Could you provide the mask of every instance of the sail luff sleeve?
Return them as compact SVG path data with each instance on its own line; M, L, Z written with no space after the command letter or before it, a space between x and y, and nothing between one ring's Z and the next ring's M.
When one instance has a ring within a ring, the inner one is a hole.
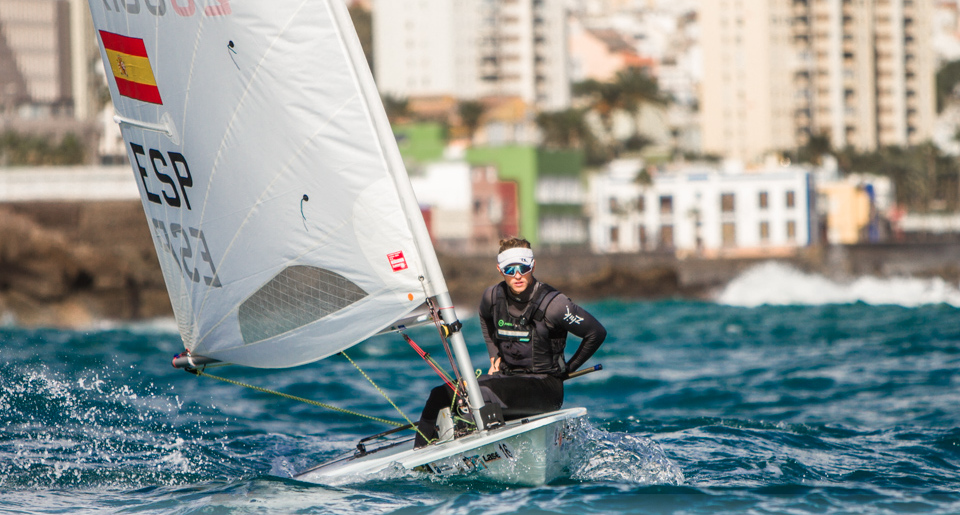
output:
M419 205L408 176L393 132L388 120L371 72L368 67L357 64L366 62L359 40L344 2L333 1L329 3L343 38L343 42L350 55L354 70L381 146L386 164L398 192L406 220L413 234L424 268L426 296L433 297L447 290L438 259L420 210ZM352 30L344 30L345 26Z
M451 325L457 320L449 293L436 254L398 148L395 137L384 110L371 72L368 67L356 64L366 62L355 30L342 30L343 27L353 27L345 3L335 0L330 3L334 13L334 17L344 36L344 43L351 56L357 78L368 106L388 166L397 188L405 216L415 239L424 269L426 293L428 297L436 297L441 311L440 315L444 322ZM484 404L466 344L460 332L455 332L451 337L451 342L461 374L466 385L469 403L478 427L483 429L483 420L479 413Z

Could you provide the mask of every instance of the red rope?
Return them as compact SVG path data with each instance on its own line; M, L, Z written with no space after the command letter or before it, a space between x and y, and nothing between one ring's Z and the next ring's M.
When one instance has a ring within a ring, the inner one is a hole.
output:
M456 388L448 378L444 372L438 367L432 359L429 359L429 355L421 348L406 334L402 334L403 337L408 344L426 361L451 389L455 392Z

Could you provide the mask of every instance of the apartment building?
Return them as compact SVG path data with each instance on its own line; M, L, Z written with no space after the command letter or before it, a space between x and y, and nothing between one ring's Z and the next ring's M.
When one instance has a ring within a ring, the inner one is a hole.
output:
M758 161L767 153L793 149L806 143L811 135L826 135L835 149L850 146L866 152L887 145L914 145L930 138L935 114L935 64L931 42L932 0L718 0L701 3L702 46L704 54L704 75L702 97L702 124L704 151L746 161Z
M540 109L555 110L568 106L570 99L567 60L566 12L562 0L375 0L373 11L374 66L377 83L381 93L402 97L450 95L468 99L496 96L518 97Z
M753 160L772 150L787 149L796 147L793 113L793 73L797 53L792 44L792 0L716 0L701 3L701 46L703 53L703 79L701 97L702 142L704 152L745 161Z
M29 119L44 118L53 115L65 115L87 120L96 114L95 95L96 82L92 66L88 66L96 56L97 49L87 2L80 0L0 0L0 114Z

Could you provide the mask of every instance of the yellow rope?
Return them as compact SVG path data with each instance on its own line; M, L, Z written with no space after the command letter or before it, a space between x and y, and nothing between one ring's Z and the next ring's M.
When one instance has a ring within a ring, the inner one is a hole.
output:
M283 393L225 378L208 374L198 369L187 370L197 375L219 380L231 384L242 387L249 388L262 393L277 395L281 397L344 413L368 419L397 427L404 426L401 423L364 414L312 400ZM408 418L406 422L410 422Z
M433 441L423 434L419 428L418 425L411 421L405 414L390 398L357 364L342 351L339 353L344 356L370 383L394 408L406 421L410 425L427 441Z

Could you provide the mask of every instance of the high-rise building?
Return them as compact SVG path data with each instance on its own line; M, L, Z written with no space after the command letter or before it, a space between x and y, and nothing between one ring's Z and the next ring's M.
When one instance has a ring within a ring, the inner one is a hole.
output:
M553 110L566 107L570 100L568 72L565 10L562 0L375 0L373 12L374 66L378 87L382 93L403 97L441 95L453 95L460 98L473 99L489 96L515 96L542 109Z
M864 152L888 145L914 145L930 138L935 112L935 64L930 40L931 0L719 0L701 3L704 70L701 107L704 151L752 162L771 152L793 149L806 143L811 135L826 136L834 148L854 147Z
M81 0L0 0L0 113L31 119L44 118L51 115L67 116L87 119L95 116L94 97L96 83L91 64L96 55L96 40L93 32L87 3Z

